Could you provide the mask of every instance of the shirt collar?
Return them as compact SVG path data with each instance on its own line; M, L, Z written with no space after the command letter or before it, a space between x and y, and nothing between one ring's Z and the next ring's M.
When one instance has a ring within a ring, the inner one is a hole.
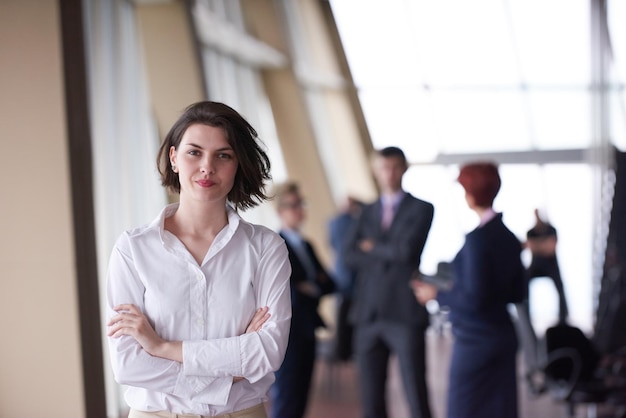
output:
M390 203L391 203L392 207L397 208L398 205L403 198L406 194L407 193L402 190L400 190L392 194L386 194L381 196L381 203L384 205Z
M494 208L488 208L482 215L480 219L479 227L484 225L494 218L498 214L492 209Z
M166 244L167 240L165 233L165 226L164 228L165 219L173 215L177 210L179 206L179 203L172 203L163 208L161 212L155 220L150 225L151 228L157 228L162 242ZM222 238L226 242L233 236L240 222L240 217L230 204L226 204L226 208L228 221L227 227L218 234L221 242Z
M302 241L303 240L301 235L298 231L293 229L284 228L280 230L282 234L289 243L293 245L299 245Z

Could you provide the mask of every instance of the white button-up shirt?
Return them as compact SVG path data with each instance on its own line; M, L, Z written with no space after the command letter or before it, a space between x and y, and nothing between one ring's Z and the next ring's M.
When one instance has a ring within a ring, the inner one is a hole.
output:
M115 315L114 306L127 303L135 304L145 313L159 336L167 340L183 342L183 363L151 356L132 337L108 338L112 365L116 381L128 386L125 398L131 408L144 411L166 410L177 413L216 415L244 409L265 401L267 392L274 379L274 372L282 363L287 345L291 315L289 277L291 272L286 245L279 235L265 227L251 224L241 219L232 208L228 207L228 223L215 239L200 266L178 238L164 229L164 220L177 211L178 203L166 207L155 221L147 225L127 231L120 236L112 252L107 277L107 309L109 318ZM268 306L271 316L259 332L243 334L258 307ZM245 380L233 384L233 376L242 376Z

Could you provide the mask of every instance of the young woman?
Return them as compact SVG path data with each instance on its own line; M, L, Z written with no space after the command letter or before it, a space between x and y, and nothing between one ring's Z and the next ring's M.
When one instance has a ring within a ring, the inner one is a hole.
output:
M264 401L286 351L291 315L289 279L291 270L285 243L276 233L264 227L244 222L236 212L256 205L266 198L264 191L265 182L270 179L270 161L260 146L255 130L232 108L217 102L199 102L188 107L168 133L159 151L157 161L163 185L180 194L179 203L168 205L152 223L124 232L117 241L110 259L107 287L108 331L111 359L116 381L128 386L125 398L131 409L129 418L184 416L189 413L198 416L266 417Z

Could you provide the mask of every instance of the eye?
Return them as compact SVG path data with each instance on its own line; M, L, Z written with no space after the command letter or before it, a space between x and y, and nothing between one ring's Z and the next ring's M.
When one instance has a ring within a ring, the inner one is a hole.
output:
M231 154L227 153L220 153L216 156L220 159L231 159L233 158Z
M189 150L187 154L190 155L194 156L198 156L200 155L200 151L192 149L193 150Z

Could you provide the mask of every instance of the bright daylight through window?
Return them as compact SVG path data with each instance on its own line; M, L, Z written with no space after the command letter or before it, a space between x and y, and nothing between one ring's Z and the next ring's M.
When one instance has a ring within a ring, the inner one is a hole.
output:
M557 227L559 234L558 252L568 300L575 308L571 314L572 321L583 328L591 329L593 320L594 250L593 246L597 215L594 162L587 157L599 127L592 88L600 74L594 73L592 46L612 45L614 54L608 86L603 90L610 99L610 128L603 126L613 144L624 149L626 125L625 111L624 72L619 72L619 57L624 61L624 45L617 45L620 28L615 21L624 3L609 2L609 29L594 41L594 15L590 0L484 0L468 2L463 0L392 0L381 2L374 0L332 0L331 4L375 148L396 144L404 149L412 165L403 185L409 192L435 203L435 218L423 259L423 270L433 271L439 261L448 261L462 244L464 234L475 226L476 221L463 205L462 189L455 182L459 162L492 158L500 163L503 188L495 203L496 210L503 212L505 220L521 241L534 222L533 210L537 208ZM553 306L554 315L559 304L546 301Z

